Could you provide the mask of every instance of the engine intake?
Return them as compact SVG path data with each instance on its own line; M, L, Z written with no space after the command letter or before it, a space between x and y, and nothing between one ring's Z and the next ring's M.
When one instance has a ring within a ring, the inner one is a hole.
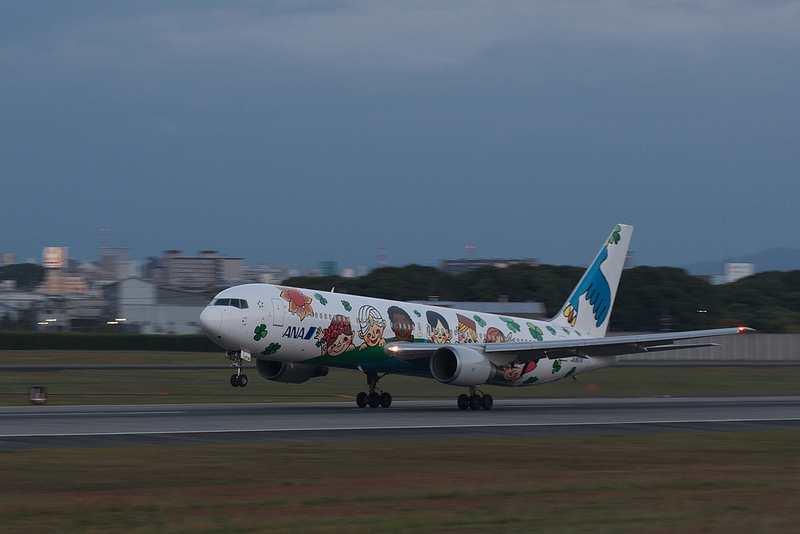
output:
M499 372L496 366L490 362L485 355L473 349L451 345L448 345L437 349L432 355L430 361L430 369L434 378L443 383L459 386L477 386L485 383Z
M328 374L328 367L322 366L299 363L282 362L259 359L256 362L256 367L260 375L267 380L286 383L303 383L312 378L323 377Z

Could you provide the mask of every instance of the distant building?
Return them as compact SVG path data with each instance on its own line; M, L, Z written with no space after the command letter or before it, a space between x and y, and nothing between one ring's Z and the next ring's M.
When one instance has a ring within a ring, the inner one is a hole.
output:
M723 283L731 283L741 279L755 274L755 265L752 263L725 263L723 266Z
M755 264L751 263L723 263L723 274L711 277L711 283L716 285L732 283L741 279L755 274Z
M88 293L89 289L86 279L81 276L71 276L63 273L59 270L48 270L42 283L37 289L37 293L51 295L84 295Z
M243 273L244 280L270 284L277 284L288 278L299 275L299 272L289 269L287 265L276 267L271 267L263 265L256 268L249 269L245 269Z
M106 301L100 296L69 294L57 295L53 294L37 302L34 307L34 319L36 323L35 328L40 331L54 331L69 332L92 331L106 320Z
M333 261L325 261L323 262L319 262L319 270L321 276L334 276L338 274L338 269L337 262Z
M0 253L0 267L2 267L15 264L16 260L15 259L15 255L12 253Z
M185 257L181 255L181 251L172 250L165 252L163 257L151 263L148 269L148 273L152 281L157 285L177 289L201 290L223 285L230 280L242 280L242 258L233 258L226 256L218 256L216 251L201 251L197 257Z
M145 334L195 334L202 333L198 322L200 313L211 299L206 295L159 287L155 284L138 278L132 278L109 285L104 289L108 305L107 317L112 321L116 321L126 332Z
M103 274L103 278L109 281L117 281L128 278L138 276L139 263L135 261L130 260L130 248L110 248L106 247L101 249L101 257L98 265Z
M523 264L533 266L538 265L538 260L534 258L516 259L504 259L498 258L492 259L470 258L463 258L461 259L447 259L441 260L441 269L449 274L454 275L461 274L465 272L478 269L487 266L493 266L503 268L516 264Z

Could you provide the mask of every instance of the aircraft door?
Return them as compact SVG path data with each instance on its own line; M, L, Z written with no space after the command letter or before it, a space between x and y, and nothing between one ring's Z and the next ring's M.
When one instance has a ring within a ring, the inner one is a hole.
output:
M281 299L272 299L272 304L273 326L283 326L284 322L283 303L284 301Z

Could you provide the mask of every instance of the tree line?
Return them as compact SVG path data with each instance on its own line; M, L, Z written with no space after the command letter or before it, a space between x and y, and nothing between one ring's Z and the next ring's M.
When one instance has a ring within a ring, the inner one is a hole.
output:
M609 328L616 331L656 331L687 330L746 325L762 332L783 333L800 333L800 271L760 273L727 285L714 285L703 279L692 276L679 268L643 266L627 269L623 272ZM384 267L358 278L326 277L294 277L283 282L287 285L346 293L405 301L428 300L432 297L452 301L496 301L504 295L513 302L538 301L544 303L548 316L556 315L584 272L584 268L547 265L512 265L506 268L485 267L459 275L451 275L432 267L412 265L404 267Z
M713 285L703 279L691 276L679 268L642 266L624 270L611 318L610 329L617 331L647 331L686 330L745 325L769 333L800 333L800 271L775 271L760 273L727 285ZM543 265L512 265L506 268L485 267L459 275L450 275L433 267L410 265L405 267L384 267L357 278L327 277L296 277L283 281L287 285L405 301L428 300L432 297L452 301L495 301L504 296L513 302L537 301L543 303L549 316L555 315L584 272L582 267ZM19 290L31 290L41 283L44 273L40 266L26 264L0 267L0 280L14 279ZM0 325L0 329L10 329L10 325Z
M31 291L37 287L44 280L44 268L38 265L27 263L25 264L13 264L0 267L0 281L11 280L15 281L15 288L21 291Z

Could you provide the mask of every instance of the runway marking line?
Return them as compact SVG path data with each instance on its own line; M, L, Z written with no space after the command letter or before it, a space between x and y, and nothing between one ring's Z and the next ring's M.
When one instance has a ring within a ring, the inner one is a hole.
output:
M37 434L0 434L0 438L69 437L133 436L140 435L216 434L221 433L259 433L341 431L388 430L419 430L485 428L551 427L586 426L635 425L732 423L775 422L800 421L800 418L784 418L756 419L751 418L678 420L620 421L572 423L568 422L544 423L453 424L449 425L419 425L374 427L376 426L352 427L319 427L297 428L265 428L243 429L191 430L147 431L70 433Z

